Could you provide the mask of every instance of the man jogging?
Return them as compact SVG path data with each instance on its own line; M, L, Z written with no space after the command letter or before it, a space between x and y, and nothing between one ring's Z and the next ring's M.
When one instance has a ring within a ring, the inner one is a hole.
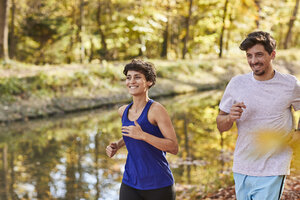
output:
M280 199L283 189L285 177L290 173L290 164L292 153L292 149L286 145L281 148L271 148L267 151L262 153L257 152L258 145L257 138L264 133L271 132L279 138L287 138L293 129L293 119L291 110L292 106L295 111L300 110L300 84L296 77L287 74L283 74L275 70L272 63L275 57L276 40L268 33L260 31L250 33L244 41L240 45L240 49L246 52L246 57L252 72L247 74L240 75L233 77L227 86L219 106L220 110L217 120L217 125L220 132L228 131L236 121L238 132L238 136L234 154L233 169L235 184L236 196L238 200L276 200Z

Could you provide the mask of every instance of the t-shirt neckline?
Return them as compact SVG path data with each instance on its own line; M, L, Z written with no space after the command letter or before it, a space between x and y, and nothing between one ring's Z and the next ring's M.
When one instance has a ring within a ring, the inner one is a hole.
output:
M256 80L254 76L254 74L255 73L251 72L251 77L254 82L261 83L268 83L273 81L277 79L278 73L276 70L274 70L275 74L274 75L271 79L267 80L259 81L261 80Z

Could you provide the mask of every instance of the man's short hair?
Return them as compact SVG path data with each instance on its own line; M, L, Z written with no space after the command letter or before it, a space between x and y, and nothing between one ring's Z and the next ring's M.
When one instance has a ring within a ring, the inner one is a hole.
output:
M256 31L249 34L248 35L246 39L240 44L239 48L244 51L247 51L248 49L253 47L254 45L259 44L263 45L266 51L270 54L275 50L276 46L276 42L274 38L267 32L261 31Z

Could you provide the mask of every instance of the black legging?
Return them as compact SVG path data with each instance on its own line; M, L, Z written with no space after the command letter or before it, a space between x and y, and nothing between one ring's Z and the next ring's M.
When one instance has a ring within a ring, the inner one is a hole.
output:
M123 183L121 185L120 191L119 200L175 200L176 198L175 188L174 185L169 186L157 189L147 190L141 190L133 188Z

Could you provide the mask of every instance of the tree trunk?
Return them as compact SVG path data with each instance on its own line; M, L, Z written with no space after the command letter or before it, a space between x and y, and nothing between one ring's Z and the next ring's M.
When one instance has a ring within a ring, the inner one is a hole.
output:
M186 24L185 22L186 28L186 34L183 41L184 42L184 46L182 52L182 59L185 59L185 56L187 52L187 43L189 36L189 30L190 22L192 11L192 6L193 0L189 0L189 13L187 17L186 18Z
M11 18L9 37L9 56L12 60L13 59L15 58L16 46L15 28L15 13L16 7L15 0L11 0Z
M280 36L277 38L280 38L279 42L278 47L283 48L284 42L284 36L285 34L283 28L280 28L278 32L278 36ZM278 26L281 27L283 27L285 25L281 22L279 22Z
M77 26L78 26L77 37L77 41L79 42L80 50L80 63L83 63L84 57L84 52L85 52L83 43L82 38L83 26L84 10L84 0L80 0L79 11L79 18Z
M10 0L0 0L0 59L8 60L8 1Z
M229 24L228 26L226 39L225 48L228 52L229 50L229 44L231 36L231 25L233 21L232 11L232 7L231 5L229 12L228 10L229 14Z
M0 199L8 199L9 193L8 182L7 178L8 170L7 151L7 146L5 143L4 147L1 148L2 154L2 169L0 171L0 179L1 177L0 186Z
M165 29L163 33L163 41L162 46L161 57L163 58L167 58L168 50L169 34L169 16L170 4L169 0L167 0L168 4L166 8L167 18L166 25Z
M102 12L101 5L101 0L98 0L97 14L96 19L97 17L97 23L98 27L101 40L101 48L103 53L102 54L102 55L106 60L107 54L108 56L107 52L107 48L106 37L103 30L102 29L101 24L102 26L101 16Z
M74 4L74 6L72 6L72 24L70 32L71 33L70 36L69 43L66 49L66 61L69 65L74 59L73 52L74 43L76 42L77 36L77 32L74 31L74 27L76 26L76 12L77 8ZM75 32L76 34L76 35L74 34Z
M220 38L220 44L219 49L220 47L219 58L223 57L222 56L223 50L223 40L225 28L225 21L227 13L227 9L229 0L226 0L225 2L223 14L223 22Z
M260 18L261 11L261 7L260 3L261 5L261 0L257 0L253 1L255 2L257 13L256 19L255 20L256 28L259 29L260 25L260 20L261 16Z
M163 33L163 41L162 46L161 57L163 58L167 58L168 45L169 35L169 19L166 23L166 27Z
M90 38L90 43L91 45L89 57L89 63L91 63L94 58L94 43L92 38Z
M69 65L72 61L73 59L73 53L72 55L74 40L73 35L71 35L70 38L68 47L67 48L66 61Z
M296 0L296 3L294 8L293 13L290 19L289 23L288 32L287 32L284 44L284 49L287 49L289 46L290 41L292 37L292 31L294 23L295 19L296 20L299 4L299 2L300 0Z

